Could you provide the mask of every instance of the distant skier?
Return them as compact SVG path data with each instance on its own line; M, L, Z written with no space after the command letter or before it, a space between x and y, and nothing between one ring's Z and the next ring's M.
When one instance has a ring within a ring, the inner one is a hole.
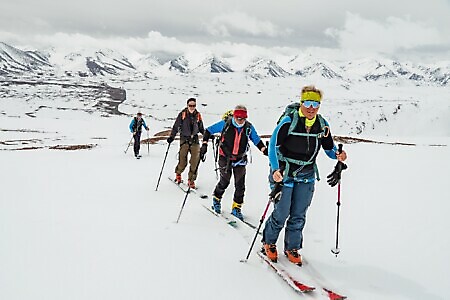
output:
M138 159L142 156L139 154L140 148L140 139L142 131L142 125L148 132L150 128L146 125L145 121L142 117L142 113L140 111L135 115L137 116L133 118L129 126L130 131L133 135L134 141L134 154L137 159Z
M318 175L316 159L321 146L330 158L344 161L347 156L345 152L337 153L337 148L334 143L327 121L318 113L322 98L322 92L313 86L306 86L302 89L300 104L295 109L285 113L274 130L269 145L269 158L272 180L281 184L275 186L280 187L281 192L275 200L274 210L266 222L263 232L263 250L270 260L276 261L278 256L276 244L281 229L286 225L284 239L284 253L292 263L301 265L302 261L301 256L298 251L302 248L303 236L302 232L306 221L306 213L313 197L315 180ZM340 171L335 170L329 177L329 183L334 182L340 178Z
M247 153L250 140L267 156L267 149L251 123L247 121L248 116L246 107L238 104L233 111L233 115L210 126L206 129L203 139L203 143L200 151L200 155L202 159L206 156L208 141L211 135L217 133L221 133L219 148L219 158L220 178L213 193L213 208L216 213L221 213L221 199L227 187L229 186L232 173L234 176L235 189L231 213L238 218L243 220L243 216L241 210L244 200L246 167L247 163Z
M189 98L187 101L187 105L178 115L173 126L171 133L167 140L168 144L172 143L177 133L180 132L180 140L179 161L175 169L175 183L182 183L182 176L181 176L187 165L187 161L188 153L190 153L190 159L189 161L190 167L188 175L188 185L195 190L195 181L197 177L197 172L200 156L200 147L198 133L204 133L204 127L201 115L196 108L196 98Z

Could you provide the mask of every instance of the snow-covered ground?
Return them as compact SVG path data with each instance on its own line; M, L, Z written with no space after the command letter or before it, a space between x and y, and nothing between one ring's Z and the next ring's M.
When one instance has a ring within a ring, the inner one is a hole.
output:
M251 121L260 134L270 134L284 106L297 98L302 85L310 83L291 78L254 81L240 74L224 75L154 77L144 82L107 82L113 86L123 86L127 91L127 100L118 108L129 115L113 115L106 117L99 111L88 112L79 108L93 106L75 97L30 97L25 100L13 93L0 99L0 141L37 139L33 145L43 146L85 144L98 144L91 150L66 151L48 149L8 151L25 145L1 144L0 161L0 299L250 299L293 299L302 297L292 291L253 253L247 263L238 262L246 256L254 232L243 233L226 225L203 208L201 204L209 205L210 201L189 195L179 223L175 223L185 195L166 178L172 175L176 162L178 143L170 147L159 189L155 189L167 146L165 142L141 147L142 160L135 160L130 151L124 154L130 135L128 129L130 115L141 109L145 115L152 135L169 127L188 97L196 96L206 125L218 120L223 112L237 104L247 104ZM333 288L352 299L447 299L450 259L446 251L450 245L449 229L450 193L446 185L448 181L450 130L449 95L445 88L404 86L386 88L362 84L349 89L317 79L316 85L326 93L320 112L330 121L334 135L370 138L379 141L416 143L416 146L363 143L343 145L349 156L341 185L340 253L337 258L329 252L335 242L337 188L329 188L324 179L317 183L315 196L307 217L303 255ZM253 147L251 154L254 161L248 167L246 198L242 213L257 224L267 203L267 159ZM207 160L200 168L197 183L201 192L211 194L216 182L211 146ZM335 163L322 153L318 161L322 179L332 170ZM232 185L223 198L223 209L231 208ZM312 299L327 299L318 291L304 297ZM25 114L31 111L35 112L32 118ZM36 93L32 86L27 93ZM260 247L258 238L254 251ZM282 250L282 235L278 246ZM46 109L35 109L44 104Z

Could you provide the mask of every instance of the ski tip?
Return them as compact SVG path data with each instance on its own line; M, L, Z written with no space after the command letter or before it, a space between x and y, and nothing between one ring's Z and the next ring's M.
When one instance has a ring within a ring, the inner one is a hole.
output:
M322 289L327 293L330 300L343 300L347 298L346 296L340 295L336 293L331 290L324 288Z
M229 221L228 224L234 227L237 227L237 222L235 221Z
M315 290L315 287L309 286L299 282L293 279L292 280L295 285L301 292L306 293L311 292Z

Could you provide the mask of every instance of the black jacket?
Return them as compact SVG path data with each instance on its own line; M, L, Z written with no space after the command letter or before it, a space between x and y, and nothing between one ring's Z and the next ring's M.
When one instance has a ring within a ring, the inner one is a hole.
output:
M182 143L186 141L190 143L199 143L198 133L204 133L204 127L201 115L196 109L191 115L186 107L178 115L171 132L171 137L175 137L178 132L180 133L180 139Z
M315 152L316 146L316 138L311 136L303 136L289 135L288 132L291 123L284 123L279 130L277 136L277 146L280 146L279 150L284 157L298 160L315 162L317 155L319 151ZM327 136L318 139L317 149L318 151L321 147L325 150L332 150L334 146L333 139L330 131ZM300 133L307 133L305 125L305 118L301 117L293 131ZM318 117L308 133L315 134L322 132L322 130L319 119ZM304 167L302 171L307 172L313 169L313 163ZM295 164L290 167L290 171L294 171L301 166ZM280 165L285 163L280 161Z

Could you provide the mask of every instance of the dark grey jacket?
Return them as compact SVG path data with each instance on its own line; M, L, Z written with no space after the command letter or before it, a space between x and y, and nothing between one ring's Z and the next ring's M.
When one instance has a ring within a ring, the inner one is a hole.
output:
M204 133L204 127L201 115L196 109L191 115L186 107L178 115L171 132L171 137L175 137L178 132L180 133L180 137L181 143L185 142L194 143L199 143L198 133Z

